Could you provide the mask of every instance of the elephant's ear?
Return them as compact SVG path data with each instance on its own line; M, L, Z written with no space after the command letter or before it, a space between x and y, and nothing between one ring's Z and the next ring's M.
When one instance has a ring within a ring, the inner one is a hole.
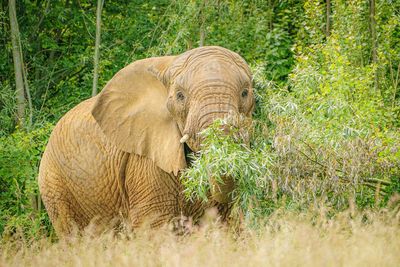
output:
M157 58L152 58L136 61L118 72L108 83L103 90L98 96L92 111L92 114L104 133L112 143L122 150L130 153L134 153L151 159L156 165L168 173L173 172L176 176L178 171L186 167L183 145L180 142L181 134L176 123L166 108L166 104L168 93L167 89L157 76L161 77L165 72L174 59L174 57L161 57Z

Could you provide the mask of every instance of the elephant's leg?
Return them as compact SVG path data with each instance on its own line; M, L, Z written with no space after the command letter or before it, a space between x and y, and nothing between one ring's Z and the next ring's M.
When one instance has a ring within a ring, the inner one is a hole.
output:
M134 228L144 222L148 223L153 227L158 227L169 222L173 218L180 216L181 207L180 196L180 184L178 178L171 174L166 173L159 168L149 159L135 155L131 155L129 161L126 174L126 187L129 198L129 211L128 216Z
M39 179L39 183L42 199L56 232L57 236L61 237L63 236L67 236L76 231L80 231L88 224L88 220L84 216L77 202L73 196L61 181L63 181L62 177L55 174L51 174L47 171L45 174L41 173Z
M78 224L79 220L77 220L77 216L69 200L61 199L49 199L45 196L43 200L48 211L49 216L56 232L57 236L61 237L64 236L70 236L71 234L80 230L84 227L82 224Z

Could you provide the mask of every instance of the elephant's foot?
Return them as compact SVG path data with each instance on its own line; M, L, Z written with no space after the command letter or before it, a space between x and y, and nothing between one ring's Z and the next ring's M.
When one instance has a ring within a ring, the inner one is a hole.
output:
M48 213L56 233L58 237L62 239L68 237L75 236L81 232L85 226L81 220L79 220L68 202L59 202L52 204L50 202L48 206L53 206L47 209L52 211Z
M169 225L171 230L178 235L185 235L190 234L198 230L198 225L194 223L193 218L182 215L181 215L177 217L176 217L171 220Z

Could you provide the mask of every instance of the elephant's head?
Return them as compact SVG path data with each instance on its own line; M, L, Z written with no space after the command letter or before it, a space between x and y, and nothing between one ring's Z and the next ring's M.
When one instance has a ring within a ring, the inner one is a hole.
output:
M138 61L124 68L113 77L97 98L92 114L110 141L124 151L141 155L153 160L156 165L167 172L172 172L176 175L178 171L186 167L183 143L187 143L191 150L196 151L200 149L201 138L198 134L208 126L216 119L223 118L229 114L243 115L251 118L254 101L250 70L245 61L237 54L225 48L214 46L196 48L177 56L171 56L147 59Z
M250 71L245 61L237 54L229 50L219 47L203 47L195 49L189 51L176 58L165 72L161 72L159 76L164 82L168 90L167 108L175 120L183 136L183 141L185 141L194 152L200 150L200 137L198 134L213 122L216 118L223 118L230 113L250 116L254 103Z

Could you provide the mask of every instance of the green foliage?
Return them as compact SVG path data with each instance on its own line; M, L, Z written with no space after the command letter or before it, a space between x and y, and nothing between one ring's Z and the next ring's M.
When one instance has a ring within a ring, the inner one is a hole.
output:
M196 1L177 1L172 3L166 12L169 20L166 28L160 37L160 44L150 49L153 55L180 53L184 51L198 46L201 27L204 21L205 45L220 45L237 52L250 62L258 62L265 65L264 72L268 79L284 83L294 63L291 48L294 38L290 31L297 31L297 25L292 23L297 19L296 7L291 6L289 1L280 5L271 3L263 5L253 1L235 1L227 2L211 0L204 7L204 1Z
M269 148L266 143L259 144L258 149L251 149L241 141L239 128L231 129L232 135L223 135L220 126L228 123L224 121L216 121L213 125L202 133L205 139L202 145L202 149L198 157L194 156L193 167L186 170L182 177L186 190L187 196L193 199L199 197L207 201L211 187L210 179L214 178L218 182L223 182L223 176L235 177L236 187L233 193L235 199L240 200L241 207L249 207L254 199L264 198L267 189L268 183L272 178L271 170L272 166L272 160L270 156Z
M29 233L33 237L41 231L48 230L49 225L47 216L43 207L40 202L37 180L39 162L47 142L48 137L53 127L51 124L46 124L29 132L18 130L11 135L6 137L0 137L0 211L0 233L12 233L18 229L22 229L25 233Z
M400 137L392 134L391 141L382 143L380 139L369 136L353 135L344 135L340 127L328 135L320 128L321 122L314 123L307 118L310 112L309 107L302 107L297 99L286 93L269 92L261 97L261 102L254 125L250 128L251 136L251 146L244 145L241 139L237 137L238 131L228 136L221 134L221 124L226 124L226 121L218 121L203 133L205 139L200 153L194 157L191 167L185 171L182 177L187 197L193 199L199 198L205 200L210 198L210 190L213 185L212 178L223 183L223 177L229 176L234 178L235 188L232 193L235 213L243 214L248 223L252 223L280 208L302 210L321 201L335 212L347 209L352 201L362 208L386 204L393 194L400 192L398 187L400 174ZM339 126L333 122L332 129Z
M12 131L12 130L15 126L15 120L14 122L15 112L15 106L16 108L15 101L15 91L10 90L10 86L5 84L2 89L1 87L0 90L0 136L4 135Z

